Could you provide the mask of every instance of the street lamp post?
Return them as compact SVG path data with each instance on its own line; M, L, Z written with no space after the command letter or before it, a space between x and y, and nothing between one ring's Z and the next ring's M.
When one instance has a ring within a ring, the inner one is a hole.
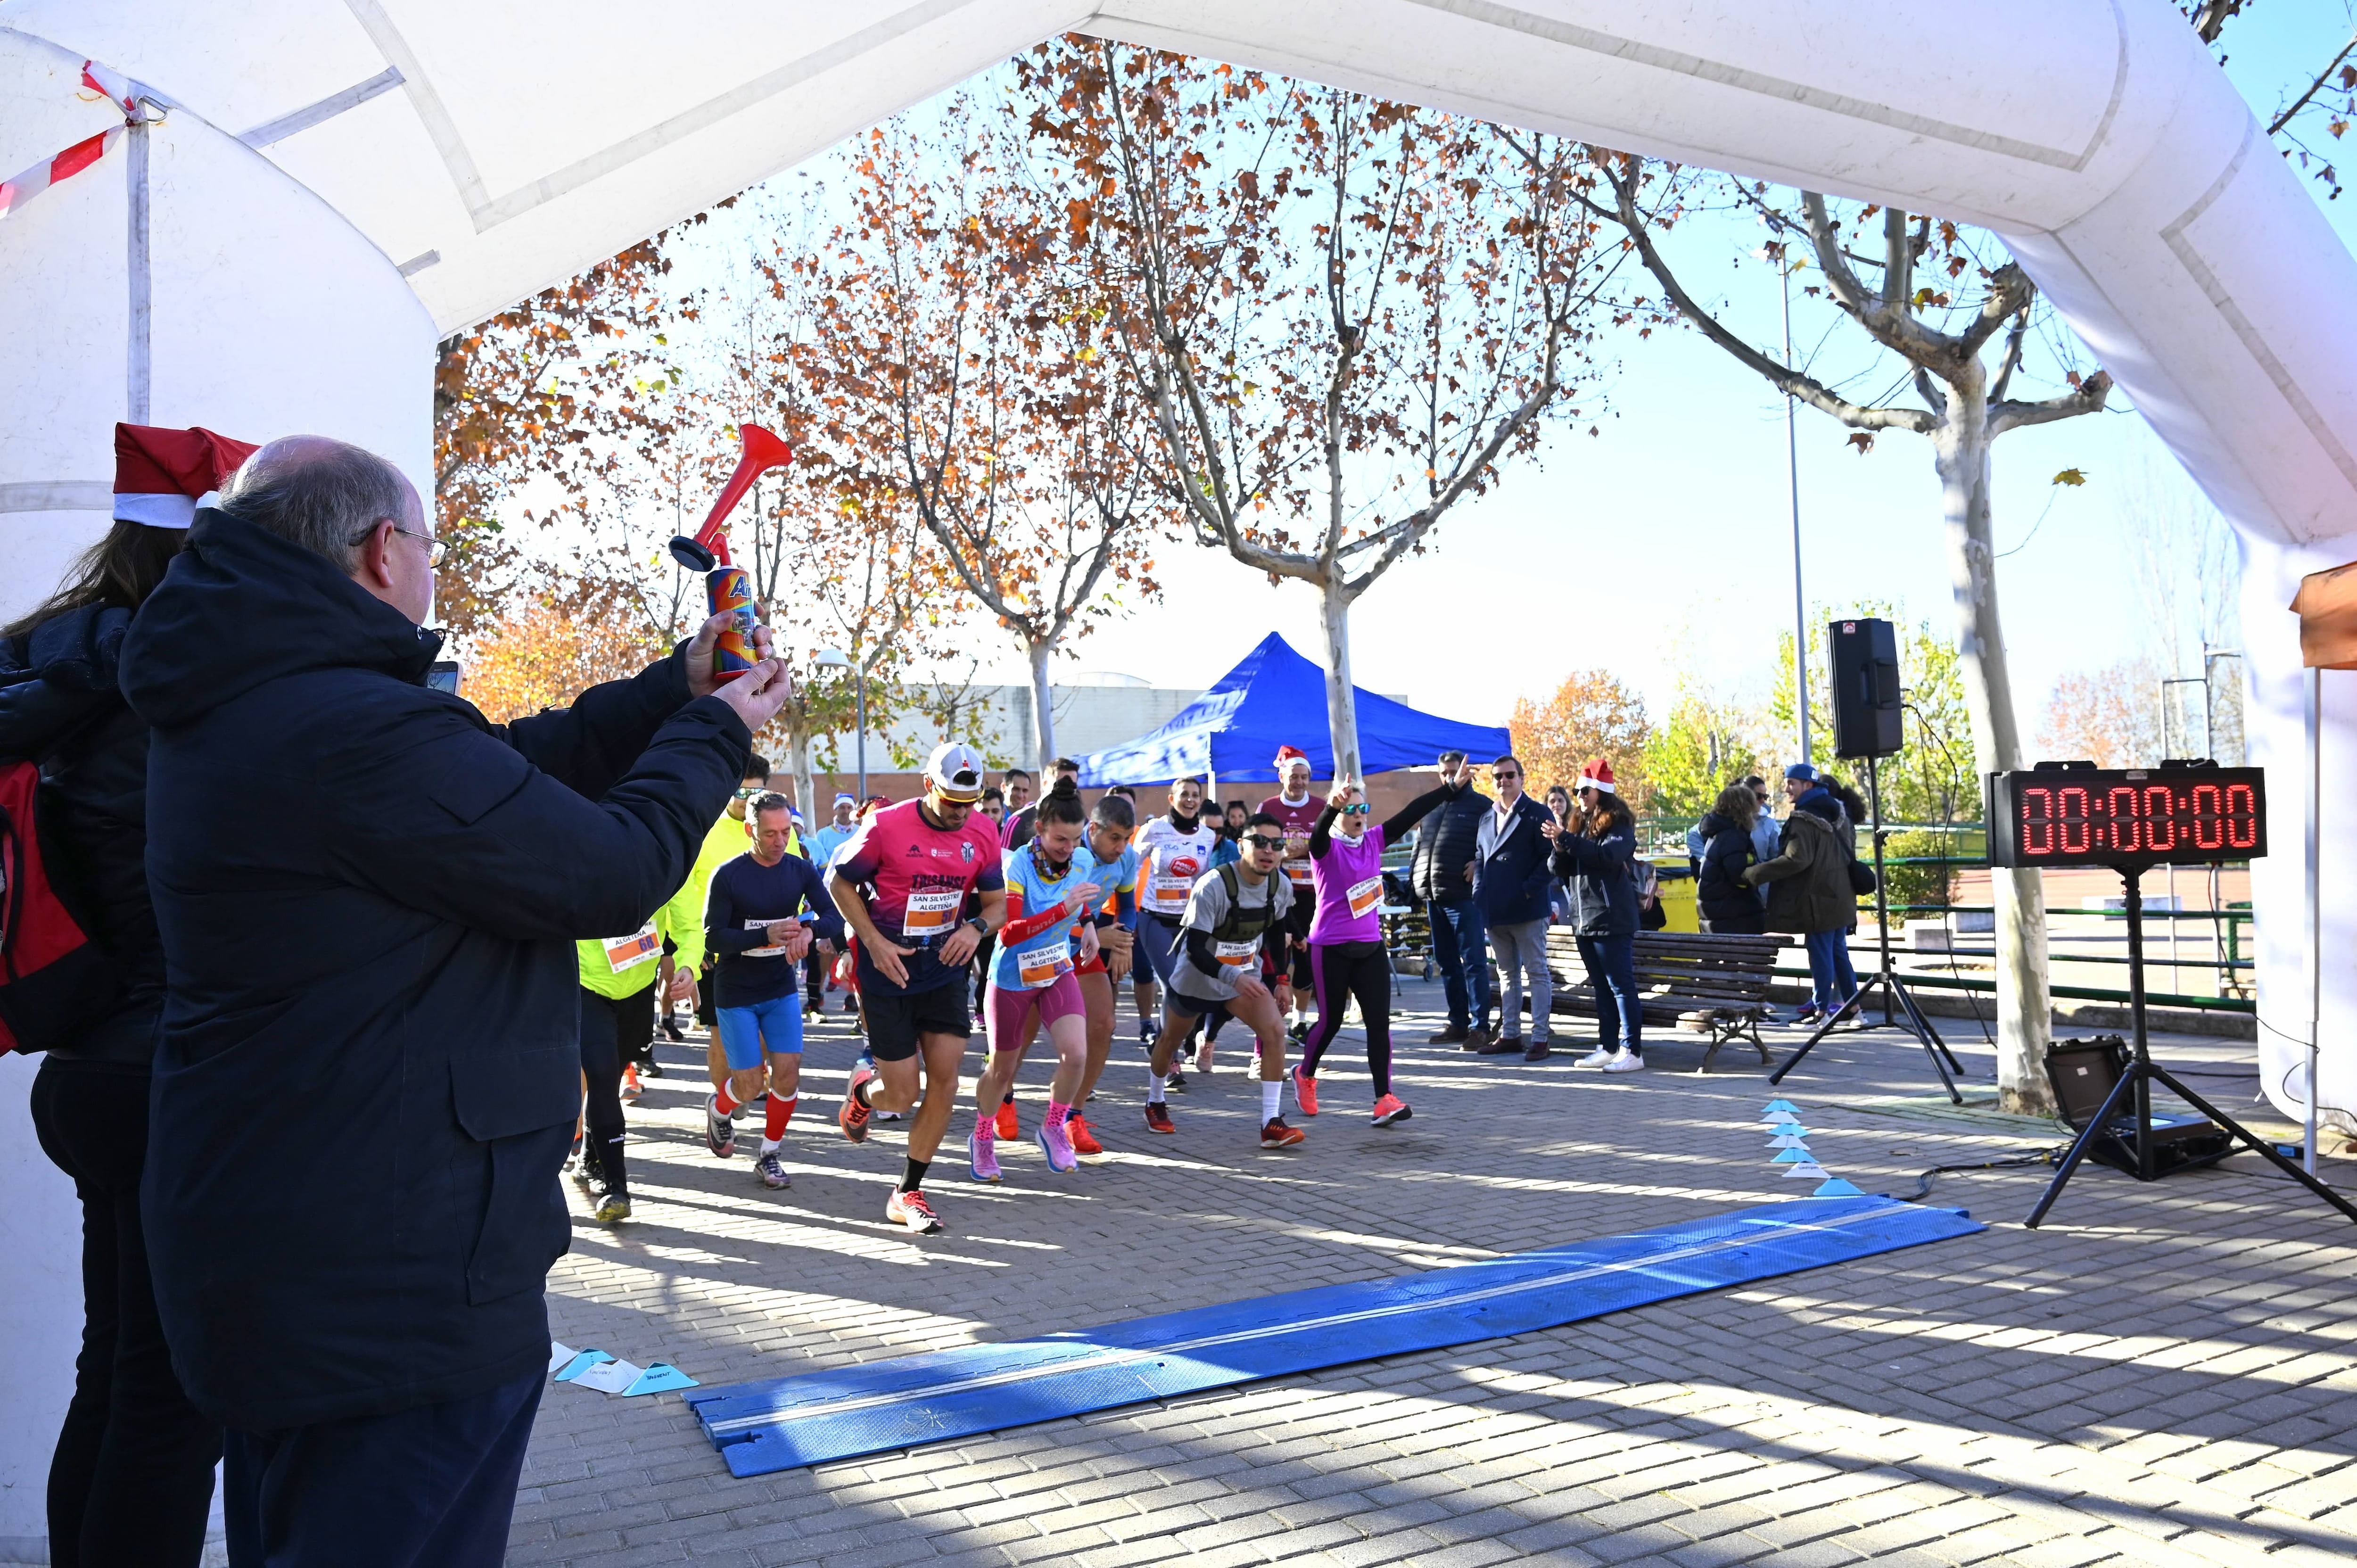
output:
M865 686L864 670L841 650L827 649L818 652L814 661L818 666L845 669L853 673L856 685L856 745L859 801L863 809L868 796L865 744L866 735Z
M1788 475L1795 616L1794 671L1799 759L1811 761L1811 728L1807 683L1808 632L1803 585L1800 505L1798 494L1796 404L1793 395L1786 393ZM1763 248L1753 252L1756 258L1776 263L1781 285L1783 361L1788 368L1792 362L1790 287L1791 274L1798 264L1786 256Z

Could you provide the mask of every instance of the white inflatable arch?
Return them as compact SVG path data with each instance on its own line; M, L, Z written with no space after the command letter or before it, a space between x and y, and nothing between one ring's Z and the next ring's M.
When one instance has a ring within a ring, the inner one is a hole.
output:
M1974 8L1836 5L1823 0L726 0L688 8L590 0L246 0L228 8L134 0L16 0L0 16L0 171L24 168L124 119L78 83L85 59L132 78L167 111L145 135L145 262L140 262L135 136L0 220L0 373L11 411L0 433L0 613L32 601L103 524L112 424L141 409L153 424L203 424L248 439L313 429L364 443L431 484L429 383L435 340L1060 30L1077 30L1186 50L1783 182L1938 213L1996 231L2238 531L2244 548L2252 759L2275 770L2280 853L2255 868L2266 1087L2287 1112L2301 1105L2300 676L2289 600L2300 574L2357 556L2357 268L2169 0L1981 0ZM70 1223L21 1126L0 1130L0 1249L64 1293L50 1328L71 1324ZM0 1538L38 1533L38 1477L62 1385L21 1390L0 1456ZM2334 963L2325 975L2322 1102L2357 1107L2357 970ZM2357 684L2327 677L2325 777L2351 777ZM2325 876L2324 951L2348 953L2357 937L2357 878ZM2357 801L2325 812L2325 865L2357 865ZM20 1120L25 1067L0 1063L0 1112ZM20 1344L20 1367L63 1366L54 1344Z

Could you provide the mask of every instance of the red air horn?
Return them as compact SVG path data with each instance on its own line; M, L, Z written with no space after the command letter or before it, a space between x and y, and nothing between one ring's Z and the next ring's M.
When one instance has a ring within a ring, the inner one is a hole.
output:
M758 425L740 425L742 449L739 460L695 537L674 536L668 547L675 561L687 569L706 575L707 600L711 613L729 612L733 622L718 638L714 657L716 679L725 682L748 671L755 661L755 614L747 573L733 564L723 524L737 501L761 474L791 462L791 451L776 435Z

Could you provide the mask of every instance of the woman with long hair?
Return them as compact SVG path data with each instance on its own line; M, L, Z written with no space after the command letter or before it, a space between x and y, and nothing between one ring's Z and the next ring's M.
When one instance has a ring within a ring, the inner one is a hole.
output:
M1705 844L1698 878L1697 896L1703 930L1715 934L1762 934L1765 930L1764 911L1760 897L1742 876L1759 859L1753 834L1760 809L1759 798L1747 786L1738 783L1724 788L1697 828Z
M1570 908L1568 892L1563 878L1554 875L1550 866L1549 897L1549 919L1551 924L1568 924L1570 919ZM1568 822L1574 806L1569 792L1563 785L1549 786L1545 795L1545 806L1558 828Z
M1634 970L1633 941L1639 924L1634 815L1617 794L1609 764L1599 758L1584 768L1578 786L1578 805L1567 824L1544 830L1555 846L1550 870L1566 880L1577 947L1588 977L1598 1025L1598 1047L1574 1065L1620 1072L1642 1069L1641 1007Z
M74 998L70 1019L58 1015L29 1097L35 1130L44 1153L73 1181L82 1209L85 1323L73 1390L47 1482L49 1562L63 1564L197 1564L201 1555L221 1432L189 1403L172 1366L154 1299L138 1202L148 1130L149 1079L165 1003L165 966L145 872L147 727L123 701L116 660L135 611L160 584L188 531L120 520L48 599L0 632L0 758L35 763L39 774L38 802L52 877L76 893L76 911L105 961L99 978Z
M1410 1119L1411 1109L1394 1094L1391 1079L1390 964L1382 929L1383 826L1370 822L1370 808L1358 784L1338 782L1313 827L1309 842L1316 907L1308 932L1309 967L1317 1016L1305 1040L1302 1061L1292 1072L1297 1101L1306 1117L1318 1114L1315 1077L1319 1062L1341 1027L1347 1007L1355 998L1364 1029L1372 1101L1372 1124L1385 1127Z

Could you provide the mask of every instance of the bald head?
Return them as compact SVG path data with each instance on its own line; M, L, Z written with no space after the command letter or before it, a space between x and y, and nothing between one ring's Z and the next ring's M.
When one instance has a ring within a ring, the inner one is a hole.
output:
M433 585L429 556L432 542L418 494L404 475L387 460L355 446L326 436L305 435L274 439L253 454L221 489L221 509L328 560L365 590L421 623L430 612Z

